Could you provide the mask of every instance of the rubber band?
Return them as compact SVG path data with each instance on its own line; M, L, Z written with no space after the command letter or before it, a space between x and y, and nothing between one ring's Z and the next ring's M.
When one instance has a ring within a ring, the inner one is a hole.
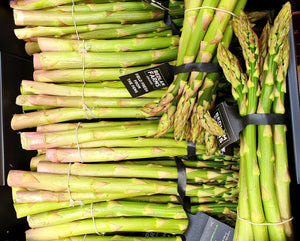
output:
M225 9L218 8L207 6L203 6L201 7L186 9L185 12L194 10L203 9L211 9L224 12L230 14L235 17L239 17L237 15L232 12Z
M83 205L83 202L81 201L77 201L73 200L72 196L71 195L70 187L69 182L70 178L71 166L72 163L70 161L68 169L67 182L67 189L69 197L69 207L74 207L76 203L77 204Z
M95 232L98 236L102 236L105 234L103 233L99 233L97 229L95 220L93 210L93 203L91 203L90 207L90 211L92 216L93 223L94 223Z
M84 94L84 89L86 84L85 77L85 52L86 54L90 47L91 46L86 46L85 41L86 40L82 40L82 44L83 46L82 48L78 48L78 52L81 53L82 53L82 83L83 81L82 90L82 108L85 114L86 118L86 119L90 119L88 115L88 111L93 118L97 118L92 112L89 108L85 103ZM75 30L78 42L80 39L80 37L77 28L77 26L75 18L75 4L74 0L72 0L72 17Z
M239 216L238 209L237 211L237 218L247 223L258 226L272 226L281 225L289 222L293 220L293 217L290 218L281 222L271 223L259 223L253 222L249 220L243 218Z

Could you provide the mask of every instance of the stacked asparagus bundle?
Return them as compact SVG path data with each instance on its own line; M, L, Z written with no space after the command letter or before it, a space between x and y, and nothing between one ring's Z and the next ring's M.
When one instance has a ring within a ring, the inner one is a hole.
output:
M241 134L240 192L238 208L240 217L237 221L235 236L236 240L293 240L289 187L290 178L288 168L287 151L285 131L286 127L282 125L261 125L257 127L249 124ZM281 114L285 112L284 103L284 96L286 89L286 76L289 59L289 49L288 34L291 15L291 7L288 1L277 16L272 27L267 24L259 40L245 16L233 22L234 30L242 47L248 73L243 73L236 57L230 53L228 49L220 44L218 50L218 59L228 80L232 85L232 92L239 106L240 115L258 113L262 114L273 113Z
M156 115L159 113L163 113L158 129L158 136L162 136L170 128L174 127L174 138L178 141L185 139L198 143L214 143L211 148L216 144L215 135L221 135L223 131L209 114L209 110L213 107L216 93L217 82L220 77L218 73L193 72L178 74L175 79L159 102L153 102L145 106L142 110L151 115ZM222 41L224 45L229 46L232 35L232 31L229 22L231 18L230 11L239 16L240 10L244 8L246 1L204 1L195 6L196 1L186 1L186 7L188 10L185 17L177 61L177 65L196 62L202 62L206 63L211 62L216 63L215 51L218 43ZM214 6L218 8L216 11L213 10ZM200 5L201 9L196 10Z
M11 1L14 12L15 24L28 27L15 29L16 36L21 39L30 40L26 45L26 49L29 54L34 53L34 77L36 81L23 81L21 87L22 94L17 99L17 104L24 106L23 110L47 110L15 115L12 120L12 128L16 130L40 125L77 119L110 118L136 118L149 116L140 110L140 107L161 97L164 91L157 91L144 96L146 98L132 99L123 85L117 80L120 75L149 67L154 64L176 60L179 36L171 36L169 27L163 21L164 12L154 6L138 1L105 3L108 1L101 1L91 4L82 1L76 5L61 5L72 1L20 1ZM175 22L180 26L182 21L183 11L183 2L177 1L171 1L169 8ZM58 82L83 83L79 86L59 85ZM89 86L88 82L97 82L100 84ZM163 30L168 30L167 34L159 35ZM61 38L74 38L73 34L77 36L75 40ZM127 39L119 39L127 35ZM45 81L53 84L40 83ZM145 34L142 36L136 34Z

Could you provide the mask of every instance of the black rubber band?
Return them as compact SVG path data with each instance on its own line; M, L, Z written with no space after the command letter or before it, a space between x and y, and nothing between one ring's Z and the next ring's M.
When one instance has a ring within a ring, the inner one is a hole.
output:
M187 144L187 153L188 159L193 161L197 159L196 154L196 146L194 142L190 141L188 141Z
M179 66L175 66L174 69L174 74L183 73L187 73L195 71L200 72L212 73L215 72L220 72L221 69L219 64L217 63L204 63L200 62L202 63L192 63L184 64Z
M176 157L175 158L177 169L178 176L177 183L177 191L179 195L177 198L179 202L183 207L185 211L185 212L189 213L191 212L191 208L190 197L186 196L186 188L187 182L186 173L186 169L184 164L180 158Z
M163 19L165 24L170 27L171 27L172 33L172 35L179 35L180 37L181 33L180 28L177 24L176 25L173 21L169 13L169 11L165 10L164 13L164 19Z
M280 114L270 113L268 114L250 114L243 117L242 116L243 123L245 126L248 125L277 125L286 124L287 120L287 118L285 114Z

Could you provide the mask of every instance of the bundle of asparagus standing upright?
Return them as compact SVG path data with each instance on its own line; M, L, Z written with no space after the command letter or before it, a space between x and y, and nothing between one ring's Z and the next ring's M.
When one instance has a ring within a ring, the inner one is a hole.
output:
M142 111L143 106L159 102L166 90L157 90L133 99L119 79L120 75L137 71L165 62L180 65L189 54L196 55L197 50L189 49L189 40L185 37L195 35L192 25L197 24L197 31L202 28L199 39L193 38L193 46L199 46L204 36L214 34L216 43L222 40L228 46L231 38L229 26L222 39L222 34L229 22L230 14L208 8L196 9L200 7L216 7L237 13L245 6L245 0L227 5L226 1L181 1L171 0L168 7L173 22L180 27L185 23L181 37L173 34L171 28L163 21L165 12L143 1L90 0L15 0L11 2L16 25L23 26L15 29L15 36L26 41L25 48L29 55L33 55L34 81L22 80L16 104L22 106L24 113L14 115L11 121L12 129L19 130L22 149L37 151L37 155L30 160L30 171L10 170L7 183L12 189L15 210L18 218L27 217L30 228L26 233L26 240L125 240L172 241L182 240L182 234L187 230L188 220L185 211L178 200L176 156L185 164L187 176L186 195L191 198L191 213L205 212L228 224L235 221L238 192L239 151L232 157L221 155L215 143L215 139L206 134L205 142L198 142L195 149L196 160L188 160L186 139L179 142L174 137L173 128L167 128L163 134L158 130L160 113L150 115ZM140 237L145 232L156 232L170 237ZM205 96L211 100L215 99L215 84ZM220 20L221 30L209 26L211 21L215 27ZM192 52L183 52L178 49L185 49ZM218 78L213 74L209 78Z
M252 125L248 125L241 134L240 175L240 190L238 208L238 216L235 235L235 240L293 240L292 220L290 201L289 184L290 180L288 168L287 149L285 132L286 128L284 124L278 125ZM289 47L288 34L291 15L291 4L287 2L277 16L272 27L268 23L263 30L260 38L258 38L246 16L234 20L233 27L242 48L247 70L243 73L237 59L227 48L220 44L218 48L218 59L227 79L232 85L232 93L238 104L241 116L254 113L265 114L271 113L280 114L285 113L284 102L284 97L286 90L286 77L289 60Z

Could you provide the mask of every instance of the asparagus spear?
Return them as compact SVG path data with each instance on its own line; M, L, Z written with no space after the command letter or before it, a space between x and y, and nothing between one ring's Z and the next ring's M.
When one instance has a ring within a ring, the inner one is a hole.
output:
M143 112L140 108L107 108L99 108L89 109L91 110L86 112L81 108L59 108L51 110L45 110L33 112L22 114L15 114L11 121L11 125L12 129L16 130L34 127L41 125L51 124L66 121L83 119L90 118L138 118L147 117L147 114Z
M169 27L162 21L157 21L153 22L144 23L130 24L123 24L119 28L107 29L101 29L93 31L85 32L79 34L79 38L87 40L90 39L102 39L125 38L134 38L132 37L139 38L155 37L162 36L170 36L170 30L169 32L170 27ZM61 37L68 39L78 39L77 34L69 34ZM180 17L179 19L174 19L173 22L179 26L181 26L183 21Z
M54 70L35 70L33 76L34 80L40 82L56 82L60 83L67 82L77 82L82 83L83 69L56 69ZM117 68L93 68L84 70L85 80L87 82L96 82L106 80L117 80L120 76L147 68L152 66L138 66L140 67Z
M183 156L187 154L186 148L168 147L138 147L134 148L97 148L81 149L80 154L77 149L47 149L47 159L56 162L95 162L114 161L118 161L128 159L152 158L155 157L181 156ZM204 150L200 148L197 152L198 155L202 154L206 154Z
M52 124L40 126L37 127L36 131L39 132L47 132L62 131L79 129L84 128L106 127L109 128L114 126L118 126L122 125L127 126L136 125L151 124L158 123L158 120L154 119L149 119L151 120L146 120L120 121L104 121L92 122L74 123L66 123Z
M86 164L76 163L71 165L70 169L70 173L73 175L87 176L110 177L130 177L145 178L168 179L177 179L178 175L176 167L170 167L150 165L119 164ZM186 168L187 175L187 179L192 179L199 183L208 180L222 180L228 182L235 182L238 178L238 174L234 171L227 170L223 169L219 170L209 169L198 169ZM39 162L37 167L37 171L46 173L63 174L67 174L69 169L69 164L60 164L48 162Z
M133 38L132 39L102 40L89 40L85 41L85 46L83 46L83 42L76 40L72 40L53 38L38 38L38 44L41 51L46 52L60 52L77 51L87 45L87 52L118 52L139 51L155 49L167 48L171 46L177 46L179 41L179 37L175 36L170 37L142 38L137 39Z
M261 42L262 47L266 46L263 52L262 57L265 57L264 68L264 73L261 78L261 84L262 88L257 113L270 113L274 97L274 80L282 77L276 73L280 67L284 57L282 56L284 49L290 49L284 43L284 39L280 39L284 34L287 36L289 21L290 20L288 14L285 17L289 18L286 20L287 26L287 30L283 32L283 30L273 27L271 33L265 29L261 38L263 42L264 38L266 43ZM267 222L277 223L281 219L280 212L276 195L273 170L274 164L273 139L272 129L270 125L260 125L258 128L258 156L260 168L260 179L263 192L262 193L262 198ZM286 240L286 238L283 225L268 226L269 235L271 240ZM280 24L279 21L286 21L281 18L277 18L274 23L274 25ZM271 37L268 45L268 38L263 35L264 34ZM267 55L269 48L272 52Z
M282 9L276 18L271 33L269 43L269 51L270 57L276 54L278 46L272 44L277 41L279 46L281 42L283 52L282 57L277 70L274 74L275 78L275 93L273 107L273 112L279 114L285 113L284 100L286 89L286 76L289 63L289 43L286 35L289 30L289 26L291 17L291 6L289 2L287 2ZM275 159L275 187L281 216L282 220L289 220L292 216L291 212L290 191L290 178L288 168L287 143L286 142L286 125L275 125L273 128L273 135ZM293 231L292 222L286 222L284 225L286 235L288 240L293 240ZM277 36L276 32L280 33Z
M102 178L67 175L52 174L32 172L27 171L11 170L8 176L8 185L10 186L53 191L67 191L68 187L71 192L95 192L132 194L132 193L145 195L145 193L154 194L154 193L173 194L177 194L177 182L154 180L131 178ZM206 196L213 196L222 194L230 190L230 188L215 186L206 184L204 185L186 185L186 195L205 197ZM67 177L69 181L67 186Z
M138 241L142 240L149 241L182 241L182 239L180 236L168 237L138 237L134 236L132 237L126 236L121 236L117 235L113 236L106 236L90 235L82 236L84 235L80 236L73 236L71 237L54 240L52 241L83 241L81 240L90 241L112 241L116 240L129 241Z
M131 52L105 53L92 53L88 52L84 54L85 59L84 63L85 63L84 67L87 68L110 67L129 67L134 66L145 65L155 63L160 63L175 60L177 53L177 47L170 47L164 49L143 51ZM83 63L82 60L82 53L74 52L44 52L40 53L34 54L34 69L48 69L81 68Z
M136 218L126 218L123 217L119 218L97 218L93 221L92 219L88 219L69 223L38 228L34 229L30 229L26 231L26 239L30 241L39 240L52 240L76 235L89 234L95 233L95 228L99 232L135 232L159 232L177 234L181 234L187 229L188 221L187 219L171 219L138 217Z
M65 12L63 13L59 13L48 11L40 10L36 11L26 10L27 11L14 9L14 20L16 25L19 26L29 25L32 26L74 26L73 16L77 25L91 24L108 23L133 23L144 22L163 19L164 12L159 10L145 11L116 11L82 12L77 12L73 15L70 13ZM171 15L178 16L183 15L183 8L178 8L170 12Z
M36 132L25 132L21 133L21 143L23 148L29 150L42 149L58 147L66 145L76 145L77 143L81 143L93 141L98 140L108 140L135 137L143 136L148 137L153 136L156 132L156 124L143 124L139 125L123 125L111 127L109 130L107 127L101 127L89 129L90 128L84 128L76 130L73 130L58 132L59 131L46 133Z
M173 204L158 204L143 202L117 201L110 201L108 202L99 202L93 204L93 214L95 218L105 217L128 216L136 216L169 218L178 219L185 219L187 218L182 206ZM32 228L68 223L73 221L91 218L92 214L90 210L90 206L91 205L87 204L83 206L71 207L63 209L41 213L39 214L29 216L28 221L29 226Z

